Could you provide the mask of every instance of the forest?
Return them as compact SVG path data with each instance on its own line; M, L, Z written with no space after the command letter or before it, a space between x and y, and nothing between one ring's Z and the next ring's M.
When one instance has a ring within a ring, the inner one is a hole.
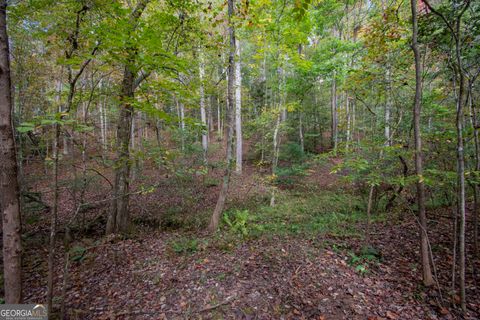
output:
M480 0L0 0L0 198L2 244L0 282L0 319L10 319L2 311L20 304L44 308L46 319L389 319L480 319L480 258L479 251L480 169Z

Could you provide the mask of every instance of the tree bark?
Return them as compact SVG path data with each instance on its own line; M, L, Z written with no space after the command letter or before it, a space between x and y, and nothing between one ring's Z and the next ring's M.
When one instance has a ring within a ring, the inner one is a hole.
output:
M303 116L302 111L300 111L299 116L299 136L301 151L304 152L305 152L304 134L303 121Z
M479 126L476 107L473 104L473 83L469 80L468 91L468 101L471 113L472 126L474 131L475 159L475 170L478 174L480 171L480 147ZM479 200L480 194L479 189L479 185L475 183L473 186L474 192L474 197L473 220L474 227L473 229L474 249L474 253L475 257L478 257L478 224L479 204Z
M0 208L2 213L3 233L3 254L4 276L5 300L6 304L20 304L22 297L22 283L21 260L22 251L21 236L21 220L19 196L19 188L17 178L18 171L12 118L13 104L11 93L11 83L9 42L7 32L7 1L0 1Z
M335 153L337 151L337 147L338 125L337 104L337 98L336 77L336 73L334 70L332 78L331 95L331 146Z
M415 68L416 82L414 103L413 112L413 119L415 147L415 167L417 178L417 196L418 212L420 224L420 245L423 282L425 286L430 286L434 284L430 264L428 244L427 224L427 220L425 208L425 192L423 174L423 161L422 150L421 127L420 123L421 113L422 83L422 74L420 54L417 41L418 31L417 8L416 0L411 0L412 22L412 46L411 44L415 59Z
M202 133L202 143L204 162L207 163L208 140L208 135L209 129L207 125L207 121L205 104L205 100L204 83L203 85L205 71L204 66L204 61L202 52L200 52L199 57L200 62L199 67L200 89L200 105L201 121L203 126Z
M348 154L349 149L349 145L351 140L351 119L350 102L348 92L346 92L346 102L345 100L346 118L347 121L346 126L346 144L345 149Z
M465 165L464 152L463 129L463 118L464 90L465 80L461 63L460 52L457 51L457 55L459 70L459 92L457 102L456 129L457 131L457 155L458 201L459 227L459 257L460 285L461 307L464 312L466 311L465 273L466 272L465 268L465 237L466 213L465 208L466 204L465 185ZM457 50L459 51L459 44L457 44Z
M60 126L57 122L54 126L55 135L54 140L54 155L53 153L54 161L54 199L53 210L51 218L50 234L49 239L48 271L47 282L47 307L48 317L51 317L53 310L54 284L54 270L56 237L58 210L58 199L59 195L58 184L58 164L59 152Z
M130 103L134 96L133 88L134 74L129 66L125 66L120 99L121 103L119 120L117 128L117 140L116 144L117 154L115 162L115 176L113 193L112 208L107 223L107 234L127 231L129 219L128 205L129 201L129 193L130 159L130 152L129 148L130 142L133 111L133 107Z
M220 99L221 98L217 97L217 133L220 139L222 139L222 135L221 120L221 110Z
M243 141L242 132L242 116L241 112L242 108L241 103L242 103L241 90L241 84L242 80L241 71L241 64L240 60L241 50L240 43L237 38L236 43L236 50L235 73L235 121L236 143L236 173L241 174L242 170Z
M230 41L230 46L228 62L227 104L226 113L227 136L226 155L226 166L223 177L223 180L220 193L213 213L210 221L209 228L209 232L215 232L218 227L220 218L224 208L228 192L231 174L231 167L233 156L233 120L232 109L234 105L234 59L236 42L235 41L235 30L233 25L234 7L234 0L228 0L228 12L229 24L228 28Z
M391 92L392 88L391 83L391 67L389 63L387 61L386 80L387 84L386 85L385 96L386 94L385 109L385 124L384 133L386 142L385 146L390 146L391 144L391 109L392 109ZM388 60L388 56L387 54L387 58Z
M371 214L373 202L373 197L375 189L375 185L371 185L370 187L367 205L367 218L365 232L365 245L366 247L370 246L370 230L371 218Z
M107 117L106 113L107 107L107 102L106 104L107 99L106 94L104 90L104 92L105 96L99 101L100 121L101 136L102 146L102 155L103 159L105 159L107 150ZM104 85L102 81L99 88L103 89Z
M116 148L117 152L115 162L115 175L113 193L113 198L109 215L107 220L106 233L124 233L128 231L130 219L129 216L129 203L130 163L130 149L129 151L133 112L133 107L132 103L134 98L136 69L135 71L136 56L137 54L134 47L127 48L128 58L124 68L123 79L119 98L120 102L120 114L117 127L117 135ZM131 34L135 31L136 26L149 0L140 0L131 15L129 23L132 25Z

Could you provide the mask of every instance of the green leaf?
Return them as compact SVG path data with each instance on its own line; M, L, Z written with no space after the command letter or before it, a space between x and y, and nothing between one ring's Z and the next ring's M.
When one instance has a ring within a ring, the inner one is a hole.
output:
M22 133L26 133L34 130L35 129L35 125L33 123L29 122L23 122L16 128L18 132Z

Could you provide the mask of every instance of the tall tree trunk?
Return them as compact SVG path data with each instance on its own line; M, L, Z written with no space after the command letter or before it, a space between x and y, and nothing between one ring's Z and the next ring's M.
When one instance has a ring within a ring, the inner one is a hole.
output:
M210 95L208 100L207 114L208 130L207 139L209 144L211 140L211 132L215 131L214 130L213 109L214 101L216 101L216 99L214 95Z
M280 68L280 72L281 78L280 77L279 95L279 99L281 106L281 122L285 122L287 118L286 97L287 92L286 89L286 76L285 67L281 67L283 68Z
M463 111L465 96L465 73L462 58L462 28L461 30L462 17L467 11L471 4L470 0L464 2L456 8L454 24L450 23L444 15L433 8L430 4L428 0L423 0L423 3L428 7L430 11L441 18L448 28L454 40L455 46L455 53L454 71L459 80L458 87L458 94L456 97L456 120L457 142L457 207L459 219L458 241L459 249L460 297L462 311L466 312L465 272L465 258L465 227L466 229L465 204L466 199L465 190L465 170L464 147L463 135L464 109Z
M279 151L280 148L279 143L279 133L281 121L281 115L282 113L279 109L279 113L277 116L276 123L274 128L273 137L273 146L272 167L272 175L275 175L276 170L278 165Z
M346 92L346 99L345 103L346 109L346 121L347 119L346 128L346 144L345 148L346 152L348 152L351 139L351 119L350 100L348 94L348 92Z
M275 177L276 171L277 171L279 155L280 145L279 136L279 132L282 116L282 111L278 109L278 113L279 112L277 116L276 123L273 134L273 147L272 162L272 166L271 171L272 177ZM275 199L276 201L275 192L275 187L276 186L272 185L272 190L270 202L270 206L273 207L275 206Z
M304 152L305 152L304 136L303 119L303 115L301 110L299 113L299 136L301 151Z
M460 285L461 307L464 312L466 311L465 273L465 264L466 260L465 253L465 227L466 223L465 200L466 197L465 192L465 167L464 152L463 129L463 121L464 89L465 81L460 60L460 54L458 51L459 81L459 92L457 102L456 129L457 131L457 166L458 188L458 203L459 225L459 257ZM460 48L458 44L456 48Z
M133 109L131 102L134 96L133 87L134 75L130 65L125 66L120 99L121 103L119 120L117 128L117 138L116 145L117 153L115 163L115 174L113 194L112 206L107 223L107 234L127 231L129 220L128 204L129 200L130 164L130 149L129 149L132 125Z
M365 232L365 247L369 247L370 245L370 233L371 215L373 203L373 197L375 189L375 185L371 185L370 187L367 205L367 218Z
M282 122L286 120L287 113L286 112L286 83L285 72L284 68L279 68L278 71L280 81L278 89L278 104L277 111L278 113L274 130L273 135L273 145L272 166L271 170L273 178L275 175L277 170L279 157L280 153L280 126ZM275 206L275 195L276 188L272 184L272 191L270 203L270 206ZM272 104L275 105L275 100L274 98Z
M387 81L385 92L386 99L385 104L385 125L384 132L386 143L385 145L390 146L391 144L391 111L392 107L391 94L392 87L391 86L391 67L388 62L387 64L386 77L386 83ZM387 58L388 60L388 56L387 54Z
M268 95L267 76L267 65L266 60L267 50L264 50L263 60L262 65L262 71L261 80L264 86L263 88L262 105L262 111L265 111L268 103Z
M22 297L22 284L21 261L22 250L21 237L21 220L19 198L19 188L17 178L17 166L16 153L13 124L12 119L13 103L11 93L11 82L9 52L9 42L7 32L7 21L6 17L7 1L3 0L0 3L0 123L0 208L2 213L3 233L3 257L4 275L5 303L10 304L20 304Z
M235 44L235 31L232 22L234 14L234 0L228 0L228 12L229 24L228 28L230 41L230 46L228 62L228 76L227 99L226 117L227 131L226 162L226 166L223 178L223 180L219 196L209 224L209 231L214 232L217 230L221 214L222 214L227 196L230 182L231 172L231 167L233 156L233 120L232 109L234 105L234 59L236 42Z
M48 269L47 284L47 305L48 317L51 317L53 309L54 283L54 272L56 236L57 223L58 211L58 199L59 195L58 184L58 168L59 146L58 147L60 136L60 125L55 123L54 128L55 133L53 153L54 161L54 195L53 212L51 218L51 223L49 241Z
M356 130L355 132L356 126L356 102L354 98L351 103L351 140L353 145L355 142L355 138Z
M422 79L421 59L417 41L418 31L417 8L417 4L416 0L411 0L412 22L412 48L415 60L416 87L413 111L413 119L415 147L415 167L417 178L417 196L418 212L420 224L420 245L423 282L425 286L430 286L434 284L430 264L428 244L427 224L427 220L425 208L425 194L423 174L423 161L422 150L421 127L420 119L421 117Z
M337 103L337 96L336 77L336 73L337 72L333 71L332 79L331 92L331 146L334 152L334 154L337 150L338 127Z
M457 111L456 116L457 144L457 194L459 222L459 235L458 239L459 251L459 262L461 309L466 313L466 300L465 279L466 267L465 244L466 214L465 167L464 149L463 132L464 122L465 86L465 75L462 62L461 41L461 17L470 5L470 1L466 1L462 13L457 15L455 27L455 48L456 68L459 76L458 93L456 104Z
M102 147L102 155L105 160L107 148L107 137L106 116L106 94L105 97L100 101L99 102L100 122L101 135ZM103 88L103 82L101 82L100 88Z
M203 85L205 71L204 66L204 61L202 52L200 52L199 57L200 62L199 67L200 89L200 105L201 121L203 126L202 133L202 143L204 163L208 162L207 161L208 139L208 135L209 129L207 125L206 111L205 104L205 100L204 83Z
M185 148L185 108L183 103L177 101L178 107L179 108L180 118L181 137L181 149L184 150Z
M470 109L472 120L472 126L474 131L475 159L475 171L480 172L480 145L479 128L479 124L477 115L477 111L473 103L473 83L469 81L468 90L468 101ZM480 193L478 184L473 184L474 194L474 198L473 219L474 229L473 227L474 253L475 257L478 257L478 227L479 201Z
M242 104L241 89L241 84L242 80L241 71L241 60L240 62L241 52L240 42L237 38L236 43L236 48L235 73L235 115L236 149L236 172L241 174L242 170L243 141L242 132L242 109L241 102Z
M106 233L124 233L128 231L130 219L129 218L129 194L130 172L130 149L129 151L133 112L133 107L132 102L134 98L135 82L135 76L136 72L135 67L137 53L134 47L127 48L128 56L127 62L124 67L123 79L119 98L120 104L120 113L117 128L117 135L116 148L117 152L115 162L113 196L111 207L107 220ZM130 16L131 34L135 31L138 19L140 18L149 0L140 0L133 11Z
M217 97L217 132L220 139L222 139L222 134L221 117L221 108L220 99L221 98Z

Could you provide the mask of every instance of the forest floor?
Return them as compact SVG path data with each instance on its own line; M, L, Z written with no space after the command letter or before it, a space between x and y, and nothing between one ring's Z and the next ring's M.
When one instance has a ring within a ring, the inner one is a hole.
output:
M242 177L234 176L227 205L229 219L214 236L203 232L218 195L220 171L215 168L207 175L190 172L173 176L147 164L142 175L137 177L133 190L145 190L130 197L134 229L129 237L103 236L109 186L106 180L111 180L111 173L103 172L104 177L93 179L84 197L90 204L77 218L85 219L82 227L72 227L73 242L70 246L67 279L65 279L65 251L62 227L58 239L55 279L55 305L59 309L62 302L62 288L66 284L65 299L66 319L460 319L457 296L450 291L452 221L447 209L436 209L430 213L430 241L440 288L422 288L418 260L418 227L413 213L401 210L373 216L370 248L364 249L365 199L329 171L338 160L324 159L310 164L303 174L286 180L282 188L276 189L276 207L269 206L271 191L265 170L246 161ZM46 297L47 243L50 216L47 210L40 214L29 214L25 220L25 300L30 303L43 303ZM468 312L464 319L480 319L480 293L477 286L478 277L472 274L474 262L479 269L478 261L468 261L467 277ZM65 226L75 213L75 196L64 187L61 195L59 226ZM31 181L37 181L31 191L46 191L51 183L40 164L33 164L26 169ZM63 180L72 179L71 168L64 167ZM45 192L44 202L51 204L51 193ZM155 182L155 188L147 188L148 182Z

